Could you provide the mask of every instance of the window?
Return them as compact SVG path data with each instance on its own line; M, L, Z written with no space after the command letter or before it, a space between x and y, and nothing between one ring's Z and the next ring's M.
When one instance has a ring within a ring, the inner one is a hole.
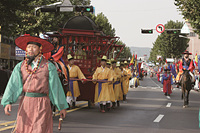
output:
M197 35L193 32L190 32L189 35L189 37L195 37Z

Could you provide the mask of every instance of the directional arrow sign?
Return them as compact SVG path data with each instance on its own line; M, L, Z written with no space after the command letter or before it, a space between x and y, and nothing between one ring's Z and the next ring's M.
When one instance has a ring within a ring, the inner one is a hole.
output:
M163 33L165 29L164 25L160 24L159 23L156 27L156 31L159 33Z

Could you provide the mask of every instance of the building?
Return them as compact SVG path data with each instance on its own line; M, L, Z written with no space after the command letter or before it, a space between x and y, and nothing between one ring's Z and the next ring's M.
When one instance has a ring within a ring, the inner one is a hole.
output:
M189 48L188 46L187 50L192 53L191 59L192 57L194 59L197 52L197 55L200 55L200 46L199 48L200 42L199 35L195 33L193 29L190 24L190 22L189 24L187 20L186 23L189 29L189 34L186 36L190 39L189 44Z
M19 56L17 54L16 56L16 51L19 52L25 52L20 49L21 50L16 50L16 47L14 43L14 38L10 37L2 36L4 35L0 34L0 69L8 69L12 70L17 63L24 59L24 54Z

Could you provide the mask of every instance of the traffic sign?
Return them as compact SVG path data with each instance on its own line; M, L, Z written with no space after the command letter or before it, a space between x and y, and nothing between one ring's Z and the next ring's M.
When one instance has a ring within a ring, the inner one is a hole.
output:
M159 23L156 27L156 31L159 33L163 33L165 29L164 25L160 24Z

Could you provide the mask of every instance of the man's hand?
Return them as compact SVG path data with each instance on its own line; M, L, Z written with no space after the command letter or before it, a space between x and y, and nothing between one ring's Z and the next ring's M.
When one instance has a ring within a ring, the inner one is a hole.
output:
M5 106L4 110L6 115L10 115L11 114L7 111L11 111L11 104L9 104Z
M87 82L87 79L82 79L82 82L83 84Z
M66 109L64 109L60 111L60 114L62 118L65 118L66 116L66 112L67 114Z
M108 81L108 85L112 84L112 81Z

